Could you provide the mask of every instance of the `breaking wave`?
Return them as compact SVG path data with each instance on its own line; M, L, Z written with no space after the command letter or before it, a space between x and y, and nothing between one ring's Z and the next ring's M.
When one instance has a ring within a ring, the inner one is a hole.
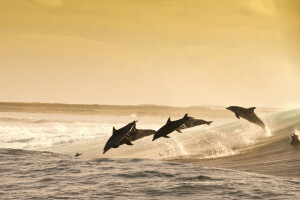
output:
M297 109L268 115L263 117L263 121L267 124L267 131L243 120L237 120L217 126L213 124L209 126L204 125L199 127L183 130L183 134L175 132L170 134L171 139L162 138L153 142L151 136L135 141L133 146L122 145L117 149L112 149L104 155L102 153L104 145L111 134L111 130L113 126L118 128L129 122L127 117L105 117L99 118L96 116L62 116L57 114L54 116L34 116L32 123L27 122L23 124L15 121L21 117L11 120L14 116L10 116L10 119L0 118L0 148L9 148L31 150L46 150L67 155L73 155L77 152L83 153L82 157L90 159L105 158L141 158L173 160L201 160L240 156L255 149L272 146L263 152L267 155L269 155L267 151L271 152L281 146L284 147L282 152L278 152L274 153L273 158L278 157L285 154L293 149L289 143L289 133L294 132L299 133L300 125L300 109ZM162 118L145 117L138 120L137 128L144 128L157 130L164 123L166 119ZM289 159L296 159L293 154L289 154ZM37 120L45 123L36 123ZM130 120L134 120L133 116ZM257 159L254 155L254 160Z

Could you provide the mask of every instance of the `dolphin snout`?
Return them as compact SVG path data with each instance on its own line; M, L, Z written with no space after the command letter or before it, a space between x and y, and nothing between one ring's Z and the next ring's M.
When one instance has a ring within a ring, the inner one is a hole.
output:
M159 138L160 137L158 137L155 135L154 134L152 141L153 141Z
M103 155L104 154L110 149L104 149L103 151Z

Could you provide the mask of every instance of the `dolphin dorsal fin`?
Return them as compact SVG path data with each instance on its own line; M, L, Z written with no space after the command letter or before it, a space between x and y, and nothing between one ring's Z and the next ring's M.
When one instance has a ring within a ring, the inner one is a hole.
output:
M188 117L188 113L187 112L184 116L184 118L187 118Z
M253 111L257 108L255 107L251 107L247 109L250 110L248 111L255 112Z
M113 136L116 132L116 130L114 126L113 129Z
M170 117L169 117L166 124L170 123L171 121Z

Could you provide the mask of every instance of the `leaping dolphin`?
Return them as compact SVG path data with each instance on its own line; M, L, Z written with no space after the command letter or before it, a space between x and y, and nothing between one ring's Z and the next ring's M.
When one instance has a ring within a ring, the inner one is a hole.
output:
M189 119L183 124L178 128L176 130L177 132L182 133L181 130L183 129L190 128L195 126L199 126L205 124L209 125L214 121L207 121L199 119L189 118L191 119Z
M290 144L293 145L299 145L300 143L300 141L298 135L295 134L295 133L291 133L293 134L290 134L290 140L291 138Z
M121 142L131 130L137 121L134 121L117 130L113 127L113 133L112 135L107 142L104 148L103 154L109 150L109 149L114 148L118 148Z
M259 126L264 129L265 129L265 125L261 119L254 113L254 111L256 108L257 107L245 108L237 106L231 106L226 108L227 109L235 113L235 116L239 119L241 117L252 123L253 123Z
M188 120L192 117L188 117L188 114L185 114L184 117L178 120L173 121L169 118L166 124L159 129L155 134L152 141L153 141L161 137L170 138L168 135L177 129Z
M134 145L131 142L142 138L150 135L154 135L156 132L155 130L147 129L138 129L136 128L136 124L134 124L133 128L131 130L124 138L120 143L119 145L127 144L128 145Z

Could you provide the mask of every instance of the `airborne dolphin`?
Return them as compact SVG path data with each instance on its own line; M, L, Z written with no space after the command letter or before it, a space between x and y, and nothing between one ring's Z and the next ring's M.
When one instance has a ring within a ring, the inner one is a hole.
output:
M188 117L188 114L185 114L183 118L180 119L175 121L171 121L171 119L169 118L166 124L159 129L155 134L152 141L153 141L161 137L170 138L169 136L166 136L171 133L177 129L188 120L192 117Z
M190 128L196 126L201 126L199 125L205 124L209 125L214 121L207 121L199 119L189 118L191 119L189 119L183 124L178 128L177 127L176 131L181 133L182 128L183 129Z
M103 154L109 150L109 149L114 148L118 148L121 142L131 130L137 121L134 121L117 130L113 127L113 133L112 135L107 142L104 148Z
M134 124L133 128L131 130L124 138L120 143L119 145L127 144L128 145L134 145L131 142L142 138L150 135L154 135L156 132L155 130L147 129L138 129L136 128L136 124Z
M241 117L252 123L253 123L259 126L264 129L265 129L265 125L261 119L254 113L254 111L256 108L257 107L246 108L235 106L232 106L225 108L235 113L235 116L240 119L240 117Z

